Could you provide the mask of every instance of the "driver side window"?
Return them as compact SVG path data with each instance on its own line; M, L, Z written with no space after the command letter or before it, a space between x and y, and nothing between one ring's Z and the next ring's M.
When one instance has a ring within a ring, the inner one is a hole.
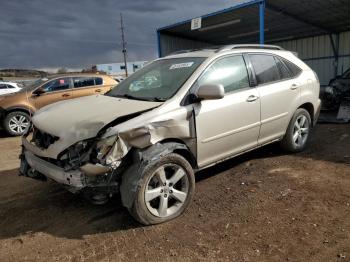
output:
M46 92L60 91L62 90L69 89L70 87L70 78L60 78L50 81L43 86L43 90Z
M236 55L234 56L226 57L219 60L215 62L210 66L198 80L197 87L205 84L222 84L226 93L249 87L249 83L247 69L243 57L240 55Z

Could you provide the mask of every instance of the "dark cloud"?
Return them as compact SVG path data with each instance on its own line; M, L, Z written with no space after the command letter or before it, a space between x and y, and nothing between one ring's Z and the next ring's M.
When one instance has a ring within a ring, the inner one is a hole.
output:
M176 22L228 7L236 1L225 0L196 0L100 0L32 0L28 1L20 0L1 0L0 11L0 68L41 68L74 67L81 68L94 64L121 61L122 57L120 50L121 36L119 26L120 12L123 13L124 18L129 60L146 60L153 59L157 56L156 43L156 29Z

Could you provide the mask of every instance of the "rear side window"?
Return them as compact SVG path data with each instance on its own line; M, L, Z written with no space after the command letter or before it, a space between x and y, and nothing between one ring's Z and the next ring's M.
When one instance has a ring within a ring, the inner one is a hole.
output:
M275 61L274 56L270 55L258 54L250 54L249 56L253 66L258 84L259 85L277 81L280 80L280 75Z
M283 62L288 68L292 77L294 77L298 76L301 72L302 70L297 66L293 63L283 58L281 58Z
M98 77L96 77L95 80L95 85L102 85L103 83L103 82L102 78Z
M238 90L244 88L249 87L248 75L245 63L242 56L238 55L224 58L219 60L210 66L200 78L198 81L198 86L205 84L222 84L224 87L225 93L227 93Z
M7 89L7 86L4 84L0 84L0 89Z
M88 77L75 77L73 78L74 88L78 88L90 86L94 86L95 84L94 78Z
M102 78L96 77L75 77L73 78L74 88L89 87L89 86L102 85Z
M287 79L291 78L291 75L288 69L284 63L277 57L274 57L275 59L276 64L280 74L281 79Z

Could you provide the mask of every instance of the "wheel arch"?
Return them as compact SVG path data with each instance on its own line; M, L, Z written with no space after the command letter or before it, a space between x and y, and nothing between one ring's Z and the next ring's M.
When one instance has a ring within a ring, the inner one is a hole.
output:
M10 113L18 111L26 113L29 115L32 115L34 113L33 110L30 109L25 107L11 107L6 109L5 110L5 114L8 115Z
M173 139L165 139L154 144L146 148L140 149L134 148L132 151L132 157L131 155L132 162L123 172L121 175L121 182L120 187L121 199L124 206L128 208L131 208L137 189L142 178L142 173L140 172L144 167L163 156L172 153L176 153L185 158L190 164L193 169L195 167L191 165L196 163L195 159L193 155L188 147L184 142L179 139Z
M305 109L310 114L311 122L312 126L314 122L314 107L312 103L308 102L306 103L305 103L299 106L298 109L301 108Z
M175 147L172 152L180 155L186 159L194 169L198 167L196 157L186 143L180 139L176 138L168 138L161 141L159 141L159 143L164 144L170 143L175 144L177 143L183 146L180 147Z

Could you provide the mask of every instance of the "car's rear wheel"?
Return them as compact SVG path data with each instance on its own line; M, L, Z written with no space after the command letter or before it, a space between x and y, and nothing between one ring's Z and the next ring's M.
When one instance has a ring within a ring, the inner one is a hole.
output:
M302 108L298 108L294 114L289 124L285 135L281 143L282 148L290 152L299 152L304 150L306 146L309 139L311 128L311 119L310 115L307 110Z
M22 135L27 131L30 126L30 118L28 114L24 112L20 111L15 111L10 113L5 117L3 125L8 134L14 136L18 136Z
M160 158L144 168L143 173L142 180L139 187L132 207L129 211L136 220L145 225L156 224L168 221L181 215L189 205L193 197L195 185L195 179L191 165L181 156L177 154L171 153Z

